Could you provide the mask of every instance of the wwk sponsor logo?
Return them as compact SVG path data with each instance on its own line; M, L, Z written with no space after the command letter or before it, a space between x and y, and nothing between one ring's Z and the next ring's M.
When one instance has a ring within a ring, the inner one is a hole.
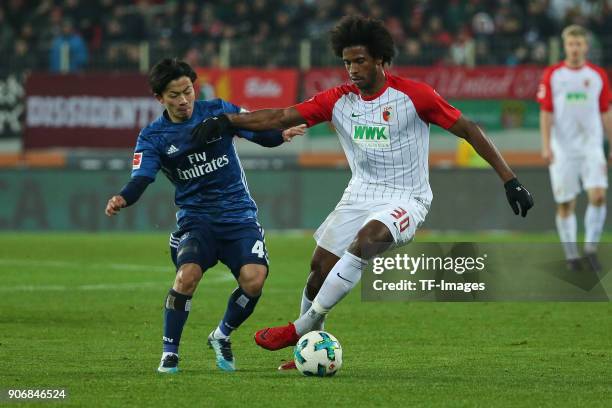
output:
M352 130L352 138L354 142L362 147L367 148L381 149L390 147L389 132L389 126L387 125L370 126L366 125L353 125Z

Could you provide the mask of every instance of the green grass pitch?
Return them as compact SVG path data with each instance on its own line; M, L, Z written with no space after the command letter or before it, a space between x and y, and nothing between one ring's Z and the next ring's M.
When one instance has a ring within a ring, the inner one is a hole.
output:
M255 330L264 326L282 324L295 319L313 245L310 236L269 234L267 239L272 263L264 294L253 316L232 336L238 371L230 374L217 371L211 351L205 347L206 337L222 316L228 294L235 285L228 270L219 265L208 272L199 286L182 340L180 374L171 376L156 373L160 355L163 298L173 279L165 234L20 234L0 233L0 388L6 396L6 389L67 388L70 397L56 406L144 406L148 407L325 406L449 406L454 407L489 406L607 406L612 400L612 305L607 303L361 303L359 289L353 292L331 313L326 329L337 336L344 348L344 367L335 378L305 378L294 372L279 373L276 368L282 360L290 358L290 351L269 352L257 347L251 338ZM442 236L424 234L423 240L514 240L555 241L554 235ZM13 406L44 405L23 402Z

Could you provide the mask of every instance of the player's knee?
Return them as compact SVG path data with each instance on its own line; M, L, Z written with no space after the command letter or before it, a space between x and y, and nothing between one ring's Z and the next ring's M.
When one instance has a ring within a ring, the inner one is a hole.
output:
M192 294L195 290L202 276L202 271L199 265L191 263L189 263L181 266L177 272L175 280L174 289L179 292L185 294Z
M252 296L259 296L262 292L265 281L265 273L263 276L259 276L250 280L245 283L240 285L243 290L247 295Z
M242 289L247 295L252 296L258 296L261 294L267 275L267 268L262 265L257 265L256 267L252 268L243 269L240 274L239 280L239 284Z
M360 229L355 238L349 246L348 251L352 254L364 259L369 259L387 249L392 244L394 240L393 236L385 224L379 221L373 220Z
M606 202L605 198L606 198L604 193L600 192L595 192L597 193L592 194L589 200L589 204L596 206L603 206Z
M566 203L562 203L558 204L557 209L557 213L560 217L565 218L569 217L575 210L573 202L564 202Z

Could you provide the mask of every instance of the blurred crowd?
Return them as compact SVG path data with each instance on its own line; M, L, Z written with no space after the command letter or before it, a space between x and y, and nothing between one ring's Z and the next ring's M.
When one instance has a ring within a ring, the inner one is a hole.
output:
M0 52L11 57L0 64L10 63L12 69L37 69L60 70L63 51L69 50L70 71L137 67L145 54L153 62L162 56L177 55L198 66L217 66L225 53L231 65L284 66L298 66L304 38L311 40L310 55L315 66L337 64L326 43L328 32L342 15L359 13L382 19L393 35L398 51L397 63L420 65L445 64L464 65L470 58L478 65L548 64L550 38L557 38L565 25L572 23L582 24L591 30L594 51L612 45L612 0L397 0L352 2L337 0L235 0L198 1L119 0L3 0L0 4ZM599 51L600 64L612 65L610 57ZM224 50L222 44L231 44Z

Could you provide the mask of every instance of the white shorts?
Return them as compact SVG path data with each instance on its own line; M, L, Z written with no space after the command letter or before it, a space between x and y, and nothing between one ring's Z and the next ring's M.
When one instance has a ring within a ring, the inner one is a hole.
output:
M336 207L316 231L314 235L317 245L336 255L340 258L354 239L361 228L371 220L378 220L387 226L393 236L395 246L399 246L409 243L413 239L417 229L422 225L428 212L427 208L419 202L412 199L408 201L397 202L383 201L364 201L356 202L340 201Z
M571 201L582 191L582 188L586 190L594 188L608 188L607 163L602 150L589 155L581 157L566 157L555 159L549 168L552 189L554 197L556 203L563 203Z

